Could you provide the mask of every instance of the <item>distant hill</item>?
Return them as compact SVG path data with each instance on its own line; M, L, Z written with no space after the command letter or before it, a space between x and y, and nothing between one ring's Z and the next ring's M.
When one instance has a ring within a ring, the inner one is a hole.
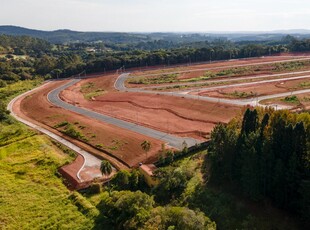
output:
M39 38L44 39L52 43L62 43L85 42L91 42L102 41L109 42L120 43L129 42L127 43L135 42L148 41L151 39L145 34L118 33L110 32L80 32L68 30L45 31L29 29L21 27L13 26L0 26L0 34L15 35L23 35L35 37Z
M177 43L188 42L197 42L216 39L218 38L231 40L236 42L241 41L264 41L279 40L284 36L289 34L299 38L310 38L310 30L283 30L267 32L235 32L193 33L132 33L110 32L81 32L69 30L64 30L46 31L30 29L16 26L0 26L0 34L15 35L23 35L40 38L48 41L52 43L64 43L87 42L95 42L102 41L106 43L132 43L147 42L157 40L163 40Z

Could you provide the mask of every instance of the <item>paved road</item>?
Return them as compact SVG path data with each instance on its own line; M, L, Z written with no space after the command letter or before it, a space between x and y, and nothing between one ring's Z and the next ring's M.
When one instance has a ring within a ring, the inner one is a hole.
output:
M281 78L277 78L277 77L294 75L305 74L309 74L310 72L310 71L298 71L300 72L295 72L287 73L275 74L263 75L248 77L250 76L244 77L233 77L235 78L219 77L219 78L215 80L211 79L194 82L181 83L171 84L161 84L156 86L152 86L140 87L138 88L147 89L157 89L164 88L168 86L170 87L177 86L192 85L196 85L208 83L230 82L246 80L251 80L267 78L276 77L277 80ZM294 79L293 77L290 79ZM308 76L303 76L306 77Z
M299 61L310 60L310 57L306 57L308 56L294 59L285 60L273 61L262 62L245 64L240 64L227 66L211 67L197 69L187 70L177 71L165 72L164 74L169 74L186 73L199 71L212 70L216 70L226 68L232 68L241 67L263 65L269 64L280 63L290 62ZM163 73L157 73L155 74L142 75L138 77L146 77L162 75ZM236 59L231 59L233 60L231 61L235 61ZM236 60L241 60L243 59L238 59Z
M30 122L20 117L16 114L14 113L13 108L15 102L19 99L39 89L39 88L45 86L43 85L33 90L27 92L15 98L9 103L7 108L11 113L11 114L14 118L30 127L35 129L47 135L57 141L76 152L81 155L84 159L84 161L83 165L77 173L77 178L82 182L84 181L83 180L80 175L81 171L85 171L85 173L87 173L87 169L90 168L96 168L96 169L100 168L101 160L88 152L82 149L74 144L59 136L53 133L48 130ZM100 170L91 170L92 174L88 174L94 178L102 176L100 173Z
M199 91L211 91L221 89L229 88L233 87L246 86L257 85L261 84L277 82L281 82L291 80L307 79L310 78L310 75L305 75L307 76L300 76L287 78L283 78L266 80L255 82L248 82L233 84L228 85L216 86L204 88L199 88ZM193 92L197 91L197 89L192 89L194 90L178 91L178 92L182 93L186 93Z
M196 99L218 103L222 103L240 106L249 105L255 106L257 105L264 106L259 103L259 101L267 99L271 99L274 98L300 94L310 92L310 89L294 91L290 92L271 95L257 97L253 98L243 99L227 99L217 98L205 96L192 95L187 93L194 91L209 91L213 90L226 88L240 86L244 86L257 84L261 84L271 82L276 82L285 80L309 78L310 75L279 79L274 79L256 82L250 82L228 85L220 86L216 86L207 88L191 90L183 92L157 92L150 90L146 90L142 88L126 88L125 83L126 79L129 78L129 73L124 73L118 77L114 85L116 89L121 91L136 92L165 95L194 99Z
M154 138L162 141L173 147L178 149L182 149L182 145L185 140L188 147L194 146L201 141L191 138L183 138L149 128L125 121L118 119L105 115L83 108L72 105L63 101L59 97L59 93L69 87L75 84L82 79L75 79L55 89L48 94L48 100L55 105L71 111L82 115L88 117L98 120L102 122L114 125L118 127L122 128Z

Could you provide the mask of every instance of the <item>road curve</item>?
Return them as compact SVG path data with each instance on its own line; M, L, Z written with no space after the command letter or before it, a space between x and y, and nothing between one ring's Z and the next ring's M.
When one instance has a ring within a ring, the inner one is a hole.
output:
M185 140L187 146L190 147L202 142L198 140L193 138L175 136L164 132L159 131L149 128L125 121L112 117L102 114L83 108L72 105L61 100L59 96L60 92L73 85L80 81L82 79L75 79L57 88L50 92L47 96L49 101L53 104L57 106L61 107L65 109L82 115L88 117L98 120L102 122L110 124L124 129L160 140L166 143L170 146L178 149L182 149Z
M310 75L304 76L300 76L288 78L267 80L256 82L251 82L241 83L229 85L217 86L192 90L177 92L159 92L145 89L141 88L126 88L125 83L126 79L129 78L129 73L122 73L117 79L114 85L116 89L120 91L136 92L165 95L180 97L184 98L197 99L205 101L208 101L216 103L222 103L239 106L244 106L249 105L254 106L258 105L265 106L259 103L262 100L270 99L285 96L301 94L310 92L310 89L301 90L284 93L270 95L255 97L244 99L228 99L218 98L206 96L193 95L188 93L195 91L200 91L202 90L207 91L226 88L240 86L244 86L256 84L261 84L271 82L278 82L278 81L308 78L310 77Z
M24 97L37 90L49 83L50 82L48 82L43 85L39 86L39 87L22 94L11 100L7 107L7 110L9 110L11 114L15 119L40 132L45 134L53 139L57 141L76 152L82 156L84 160L84 162L82 166L77 173L77 178L81 181L79 182L83 182L83 180L80 175L81 171L82 171L86 168L96 168L100 167L101 161L100 159L96 157L72 143L65 139L53 133L48 130L30 122L20 117L14 112L13 108L16 101L23 97ZM98 177L102 176L98 173L91 176L95 177L93 179L97 177Z

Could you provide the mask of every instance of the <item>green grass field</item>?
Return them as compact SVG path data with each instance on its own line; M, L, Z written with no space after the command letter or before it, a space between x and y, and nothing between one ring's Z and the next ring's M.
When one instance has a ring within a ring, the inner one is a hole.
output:
M8 84L8 85L2 88L0 88L0 100L5 103L7 103L16 96L31 89L32 89L37 86L43 82L43 79L39 78L35 80L31 80L19 81L17 82L12 84Z
M83 214L80 209L76 206L71 194L64 184L62 179L57 172L58 168L74 160L74 155L69 151L64 152L53 144L49 138L34 131L19 123L9 116L8 118L0 122L0 179L1 183L0 190L0 229L90 229L94 227L93 218ZM0 88L0 100L6 104L15 96L33 88L42 82L42 78L36 80L22 81Z
M73 158L65 154L59 149L45 136L33 133L19 124L14 124L9 126L13 133L20 133L20 140L15 138L15 142L0 147L0 179L1 183L0 190L0 229L91 229L93 226L93 221L81 213L69 197L71 193L64 185L61 178L57 174L57 168L73 160ZM0 144L4 143L0 139Z

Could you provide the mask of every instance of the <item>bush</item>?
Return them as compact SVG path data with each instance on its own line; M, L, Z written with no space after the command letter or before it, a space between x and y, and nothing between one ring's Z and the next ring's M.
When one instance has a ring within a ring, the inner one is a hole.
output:
M7 85L5 81L0 79L0 88L6 87Z
M98 216L99 215L99 211L97 210L95 206L94 206L85 198L80 194L77 192L73 192L69 197L82 213L87 216L93 218Z
M95 183L93 184L88 188L87 192L90 194L99 194L101 191L101 185L99 183Z
M54 128L58 128L63 127L69 124L67 121L62 121L64 122L61 122L55 125Z

